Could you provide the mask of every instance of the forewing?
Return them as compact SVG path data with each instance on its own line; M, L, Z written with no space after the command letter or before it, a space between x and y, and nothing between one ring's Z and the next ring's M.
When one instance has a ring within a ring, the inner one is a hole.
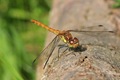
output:
M72 34L76 34L83 35L89 37L89 36L91 37L102 38L107 36L105 35L110 36L115 35L115 32L113 31L83 31L73 30L69 30Z
M80 42L80 44L89 44L94 45L109 46L115 46L120 47L120 38L117 36L116 36L114 31L83 31L73 30L69 30L72 34L73 36L78 38Z
M51 56L55 48L58 44L60 40L59 36L57 35L49 44L38 56L33 62L33 65L36 61L40 60L40 64L41 62L44 66L42 67L44 68L49 60L49 59Z

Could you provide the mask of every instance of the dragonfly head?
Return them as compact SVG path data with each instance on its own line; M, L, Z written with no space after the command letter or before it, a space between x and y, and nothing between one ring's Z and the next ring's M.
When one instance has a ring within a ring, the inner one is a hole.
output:
M73 39L69 39L69 43L70 47L75 48L77 48L79 45L79 41L75 36Z
M62 38L63 42L67 43L69 46L69 47L73 48L77 48L79 45L79 41L75 36L74 39L69 31L64 31L58 35L61 35L61 40Z

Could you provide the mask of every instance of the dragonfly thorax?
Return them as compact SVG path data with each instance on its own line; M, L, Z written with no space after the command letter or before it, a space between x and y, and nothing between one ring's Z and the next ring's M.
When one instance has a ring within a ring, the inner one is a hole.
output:
M71 38L72 40L72 35L68 32L70 31L61 31L63 32L59 33L59 35L61 38L61 39L64 43L68 43Z

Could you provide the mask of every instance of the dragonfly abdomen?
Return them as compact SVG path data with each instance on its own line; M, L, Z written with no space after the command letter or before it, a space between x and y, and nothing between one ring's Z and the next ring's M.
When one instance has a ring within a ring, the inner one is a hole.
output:
M40 26L44 28L57 35L61 32L60 31L49 27L40 22L39 22L36 20L32 20L30 21L38 25L39 26Z

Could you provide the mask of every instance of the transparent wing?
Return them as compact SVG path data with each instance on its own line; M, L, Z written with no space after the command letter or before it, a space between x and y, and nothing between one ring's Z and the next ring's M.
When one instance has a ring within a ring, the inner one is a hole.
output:
M120 48L120 38L117 36L116 36L114 31L86 31L72 30L67 30L71 32L73 36L78 38L80 42L80 44L90 44L95 45L110 46L116 46Z
M67 30L70 32L75 32L82 33L93 36L96 35L95 36L98 34L105 33L103 34L110 33L114 33L114 31L110 30L106 30L105 26L101 25L95 25L97 26L93 26L85 27L80 30ZM95 33L96 33L97 34L95 34ZM95 35L93 35L93 34L94 34Z
M49 44L38 56L33 62L33 65L39 58L40 60L40 62L44 64L44 67L43 67L44 69L46 65L49 60L49 59L51 56L55 48L58 44L60 40L59 36L56 36ZM44 62L45 62L46 63L44 63Z
M67 30L70 32L115 32L113 31L105 31L97 30L93 31L89 30Z
M115 32L113 31L83 31L73 30L69 30L70 32L74 34L81 35L84 37L89 37L94 38L94 37L98 39L101 38L103 38L107 36L111 36L115 35Z
M78 35L82 34L81 35L89 37L90 35L90 37L103 38L103 37L115 35L115 32L113 31L83 31L73 30L69 30L71 33L76 34L80 34Z

